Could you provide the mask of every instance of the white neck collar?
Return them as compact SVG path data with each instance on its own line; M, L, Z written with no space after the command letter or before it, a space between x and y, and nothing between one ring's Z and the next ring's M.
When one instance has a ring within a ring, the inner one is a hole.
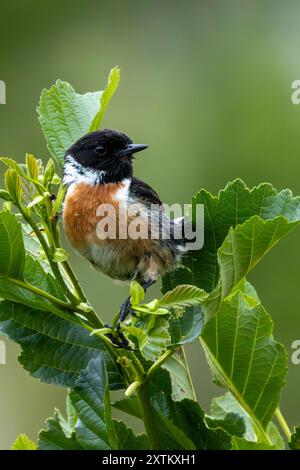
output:
M72 155L67 155L65 159L64 167L63 172L63 183L68 186L74 183L85 183L91 185L97 185L103 183L103 179L106 173L105 171L99 171L91 168L87 168L83 166L74 159Z

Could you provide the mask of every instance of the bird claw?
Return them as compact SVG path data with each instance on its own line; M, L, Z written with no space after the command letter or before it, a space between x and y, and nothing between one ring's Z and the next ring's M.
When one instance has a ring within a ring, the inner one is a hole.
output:
M117 337L112 333L107 333L106 335L110 340L112 344L115 348L122 349L131 350L131 348L127 339L121 331L117 331Z
M125 336L121 330L123 322L129 314L130 314L136 318L140 318L131 307L129 300L128 298L122 306L120 312L118 320L115 329L110 325L104 325L106 328L110 328L115 331L116 334L111 333L107 333L106 335L112 343L114 347L121 349L122 348L128 350L132 350L128 340Z
M114 330L113 325L105 324L104 327L112 329L115 333L116 334L111 333L107 333L106 335L110 340L114 347L121 349L122 348L127 350L131 350L132 349L130 346L129 342L121 330L122 325L119 319L116 326Z
M133 317L138 319L141 318L136 312L135 310L130 307L129 308L128 313Z

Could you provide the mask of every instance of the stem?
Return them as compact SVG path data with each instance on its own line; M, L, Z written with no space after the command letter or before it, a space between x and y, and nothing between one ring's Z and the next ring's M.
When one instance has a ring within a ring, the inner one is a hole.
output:
M148 394L147 388L147 384L143 383L138 389L137 392L137 396L139 401L140 409L145 428L148 438L150 450L157 450L161 448L159 437L159 433L155 421L155 414L152 407Z
M19 287L23 288L32 292L50 301L58 306L71 312L75 312L79 313L88 319L94 319L94 314L98 320L97 325L102 324L99 319L93 311L85 312L77 306L70 304L59 299L45 291L31 284L14 278L6 277L6 281ZM88 326L84 322L80 322L76 321L77 324L84 325ZM91 332L95 329L91 326L89 326L88 330ZM69 321L70 319L69 315L66 317Z
M70 280L73 287L78 297L82 302L86 302L86 300L87 300L75 274L72 269L68 261L65 261L61 263L67 275Z
M36 235L45 253L50 264L52 270L55 276L60 283L64 292L69 299L74 303L78 303L77 299L73 296L65 282L57 264L52 260L52 254L51 250L41 232L38 226L30 216L24 211L23 207L19 206L19 209L23 217L26 221L32 228Z
M287 423L279 407L275 410L274 416L275 415L278 422L288 441L288 443L291 439L291 432Z
M192 395L192 399L196 401L197 401L196 393L195 390L190 371L188 365L185 352L183 347L182 347L178 349L169 350L160 357L149 369L145 378L144 383L148 381L155 373L157 369L161 367L174 353L178 351L182 353L184 363L187 373L191 389Z
M160 357L149 369L147 373L147 375L144 382L145 383L153 376L157 369L161 367L176 351L176 349L172 350L169 350Z
M61 264L64 270L64 271L68 278L70 283L73 287L75 291L78 298L80 299L81 303L87 303L87 301L86 297L83 292L76 276L67 260L61 263ZM91 306L91 310L85 313L85 315L91 322L95 329L96 328L103 328L104 325L97 315L94 309Z
M146 376L145 371L141 363L137 357L134 353L127 350L123 350L125 351L122 351L122 355L127 357L128 360L132 363L134 372L133 380L137 380L143 382Z
M71 304L69 304L53 296L47 292L40 289L39 288L28 283L20 280L8 277L5 277L6 281L19 287L23 288L32 292L52 302L62 308L68 310L72 311L76 311L82 314L83 316L86 313L77 307L75 307ZM4 276L0 275L0 277L4 277Z
M68 278L70 283L73 287L75 291L77 296L80 300L82 303L86 303L87 301L86 297L79 283L77 278L70 265L68 261L65 261L61 263L61 264L64 270L64 271ZM94 327L95 328L103 328L104 325L97 315L94 309L93 310L92 306L90 311L85 313L85 316L90 320Z
M50 231L49 229L48 241L51 249L54 253L56 249L61 247L60 235L58 227L57 222L53 216L52 209L52 204L50 198L50 193L45 193L44 196L45 204L49 225ZM66 261L61 263L70 281L70 283L73 287L79 300L82 302L86 302L86 299L79 285L78 281L69 264ZM44 225L47 226L47 221L45 221Z

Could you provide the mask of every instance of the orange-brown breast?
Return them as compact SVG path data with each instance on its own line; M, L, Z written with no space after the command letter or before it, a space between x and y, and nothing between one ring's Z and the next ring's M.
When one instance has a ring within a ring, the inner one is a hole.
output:
M95 238L95 241L101 242L97 238L96 231L97 225L99 221L99 217L96 213L98 207L102 204L111 204L117 208L118 204L115 198L116 192L122 188L123 183L113 183L109 184L92 186L84 183L80 183L71 187L66 196L63 213L64 225L66 233L71 243L76 250L81 251L83 250L87 242Z

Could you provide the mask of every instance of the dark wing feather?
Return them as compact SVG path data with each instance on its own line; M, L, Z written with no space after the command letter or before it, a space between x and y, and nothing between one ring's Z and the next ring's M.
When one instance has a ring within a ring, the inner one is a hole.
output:
M157 193L146 183L138 178L132 177L131 182L130 188L130 192L134 198L141 200L146 204L150 204L148 205L155 204L162 205L162 202L159 197Z

